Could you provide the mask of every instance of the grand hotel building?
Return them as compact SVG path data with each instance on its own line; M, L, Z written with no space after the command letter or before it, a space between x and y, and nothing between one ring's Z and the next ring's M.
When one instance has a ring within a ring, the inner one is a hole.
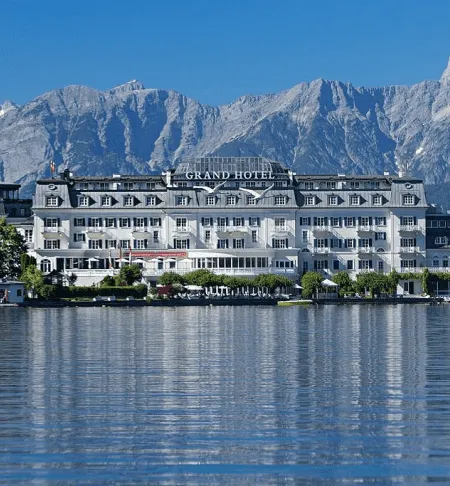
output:
M425 228L425 214L428 207L422 181L411 177L382 176L312 175L298 175L284 168L280 163L259 157L207 157L181 162L177 168L156 176L75 177L67 170L59 178L38 180L34 202L34 253L43 272L55 270L77 274L77 285L93 284L128 262L136 262L142 266L144 277L149 281L156 281L159 275L168 270L184 273L193 269L208 268L217 273L252 276L262 273L280 273L297 281L305 271L317 269L330 276L339 271L348 271L353 278L360 271L416 270L426 265Z

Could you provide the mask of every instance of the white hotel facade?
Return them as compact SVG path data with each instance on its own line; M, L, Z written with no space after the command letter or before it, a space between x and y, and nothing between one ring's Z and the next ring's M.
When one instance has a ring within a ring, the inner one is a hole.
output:
M90 285L115 272L127 262L136 262L142 266L145 280L154 282L165 271L186 272L205 267L216 273L240 276L254 276L261 273L279 273L297 281L306 270L318 270L330 276L339 271L348 271L353 278L360 271L415 271L426 265L425 230L425 214L428 207L422 181L416 178L391 176L297 175L283 167L280 163L259 157L205 157L180 163L177 168L157 176L74 177L68 170L59 178L38 180L33 204L34 218L34 253L42 270L46 273L56 270L78 276L77 285Z

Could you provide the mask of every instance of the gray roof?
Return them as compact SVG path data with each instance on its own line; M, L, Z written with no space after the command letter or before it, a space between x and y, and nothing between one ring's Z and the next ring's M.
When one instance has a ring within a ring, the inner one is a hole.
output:
M203 157L187 160L182 160L175 170L175 175L185 174L187 172L198 172L202 173L209 172L220 172L224 171L233 172L237 171L248 172L253 172L257 171L270 172L274 174L285 174L286 170L280 163L263 157Z

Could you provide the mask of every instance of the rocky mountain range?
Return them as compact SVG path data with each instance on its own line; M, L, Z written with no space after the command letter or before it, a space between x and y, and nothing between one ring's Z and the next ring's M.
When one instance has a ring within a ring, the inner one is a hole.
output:
M319 79L309 83L302 83L278 94L256 96L246 95L229 104L216 107L204 105L174 91L159 89L147 89L140 82L132 81L107 91L99 91L83 86L71 86L49 92L22 106L7 101L0 106L0 180L22 182L25 194L33 193L35 179L50 175L50 160L54 160L58 169L69 167L78 175L105 175L115 173L157 173L178 163L181 158L208 155L262 155L281 162L298 173L329 173L364 174L389 172L396 173L401 169L423 178L432 186L450 182L450 61L439 81L425 81L412 86L393 86L374 88L356 87L349 83Z

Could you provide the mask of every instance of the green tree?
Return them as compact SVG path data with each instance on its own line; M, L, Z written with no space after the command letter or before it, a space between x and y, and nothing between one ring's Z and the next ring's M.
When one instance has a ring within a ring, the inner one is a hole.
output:
M359 274L356 281L355 286L358 292L363 292L367 289L370 293L372 298L376 295L383 293L388 293L390 289L392 284L389 276L381 274L374 272L368 272Z
M136 264L132 264L130 265L126 265L121 268L116 282L120 285L128 285L128 286L132 285L136 282L141 280L142 276L142 271L140 267Z
M321 287L321 285L323 278L321 274L317 272L311 271L307 271L303 276L301 281L301 285L303 289L302 295L307 298L315 296L317 292Z
M159 279L159 283L163 285L184 284L184 280L183 276L175 272L171 271L167 272L164 272Z
M335 283L339 285L339 295L342 296L354 292L354 283L348 274L349 273L343 272L339 272L334 275L332 279Z
M31 256L26 253L23 253L20 258L21 272L23 273L29 266L33 266L36 267L37 263L36 258L35 258Z
M216 275L210 271L206 269L198 269L200 270L195 270L184 275L185 283L192 285L198 285L204 287L212 286L217 285L221 285L223 280L223 276Z
M109 275L107 275L99 282L100 287L112 287L116 285L116 280L113 276Z
M26 289L30 291L33 296L40 295L41 288L44 286L44 277L42 272L34 265L29 265L24 271L21 276L21 279L24 283Z
M6 278L17 279L21 273L21 255L27 252L27 246L24 238L13 225L6 223L6 218L0 218L0 278L8 277Z

